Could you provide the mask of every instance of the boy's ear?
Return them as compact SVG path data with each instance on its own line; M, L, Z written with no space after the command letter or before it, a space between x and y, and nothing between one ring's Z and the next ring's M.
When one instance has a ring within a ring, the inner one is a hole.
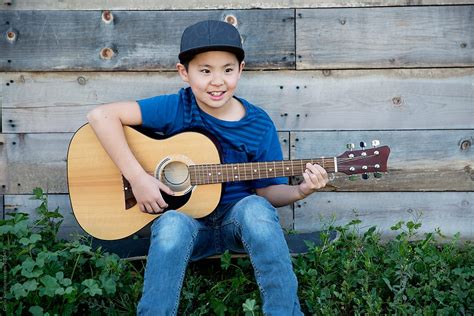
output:
M246 62L242 61L239 68L239 74L238 78L240 79L241 74L242 74L245 64L245 63Z
M180 63L177 63L176 67L178 72L180 76L184 82L189 82L188 75L187 71L184 65Z

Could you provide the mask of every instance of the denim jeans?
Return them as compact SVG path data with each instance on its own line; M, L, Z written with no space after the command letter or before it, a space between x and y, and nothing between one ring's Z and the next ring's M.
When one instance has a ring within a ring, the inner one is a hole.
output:
M222 253L227 250L249 254L263 302L263 312L267 315L302 315L297 294L297 280L292 268L289 251L279 222L276 209L264 198L254 195L244 198L233 205L221 205L211 214L201 219L194 219L183 213L175 211L167 211L154 222L151 229L151 241L145 273L143 292L137 311L138 315L177 315L180 294L188 262L198 260L214 254Z

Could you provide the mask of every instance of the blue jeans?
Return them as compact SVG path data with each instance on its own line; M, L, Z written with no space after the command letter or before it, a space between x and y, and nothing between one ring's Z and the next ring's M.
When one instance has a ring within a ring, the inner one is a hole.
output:
M143 292L137 311L138 315L177 315L180 294L188 262L198 260L214 254L222 253L227 249L233 252L245 252L249 254L263 302L263 312L267 315L302 315L297 294L297 280L292 268L289 251L279 222L276 209L263 197L254 195L243 198L235 204L219 206L213 213L201 219L194 219L187 215L176 211L167 211L153 223L151 231L151 241L145 273Z

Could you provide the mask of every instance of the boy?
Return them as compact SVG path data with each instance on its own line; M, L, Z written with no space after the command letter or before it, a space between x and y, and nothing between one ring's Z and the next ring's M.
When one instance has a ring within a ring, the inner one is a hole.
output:
M190 87L180 90L178 94L160 96L135 102L121 102L103 105L88 113L88 120L106 150L131 185L141 211L151 213L161 213L167 206L159 190L169 194L174 193L157 179L145 172L133 155L124 137L122 125L141 125L169 136L190 129L205 129L216 137L222 148L224 163L282 160L282 154L275 128L269 116L262 110L243 99L233 97L244 66L244 52L242 48L240 35L235 27L222 21L203 21L189 27L183 32L177 69L180 76ZM221 202L215 211L202 219L194 219L183 213L168 209L151 226L151 241L146 268L143 294L138 306L138 315L175 315L178 309L180 293L187 264L191 260L195 260L228 250L249 253L263 301L263 312L268 315L301 315L297 292L297 281L293 271L288 250L275 208L300 200L326 185L328 178L326 171L318 165L307 164L302 184L293 186L286 184L286 178L265 179L250 181L233 182L225 185Z

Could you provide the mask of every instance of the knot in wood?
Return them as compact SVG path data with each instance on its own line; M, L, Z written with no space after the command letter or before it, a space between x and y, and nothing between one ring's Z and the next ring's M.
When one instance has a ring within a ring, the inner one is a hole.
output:
M16 41L18 36L17 37L17 32L15 30L11 29L6 32L6 38L8 42L13 43Z
M101 58L107 60L108 60L112 59L115 55L115 53L113 49L111 48L103 48L100 53Z
M461 150L465 151L469 149L471 146L471 141L469 140L465 140L463 141L462 141L460 146Z
M226 15L224 19L226 23L233 25L235 27L236 27L238 23L237 18L233 15Z
M85 77L81 76L77 78L78 83L81 85L85 85L87 81Z
M393 97L392 100L393 104L397 106L401 105L402 101L401 97L397 96L398 97Z
M109 24L113 22L114 18L114 17L111 11L107 10L105 11L103 11L102 16L102 20L107 24Z

